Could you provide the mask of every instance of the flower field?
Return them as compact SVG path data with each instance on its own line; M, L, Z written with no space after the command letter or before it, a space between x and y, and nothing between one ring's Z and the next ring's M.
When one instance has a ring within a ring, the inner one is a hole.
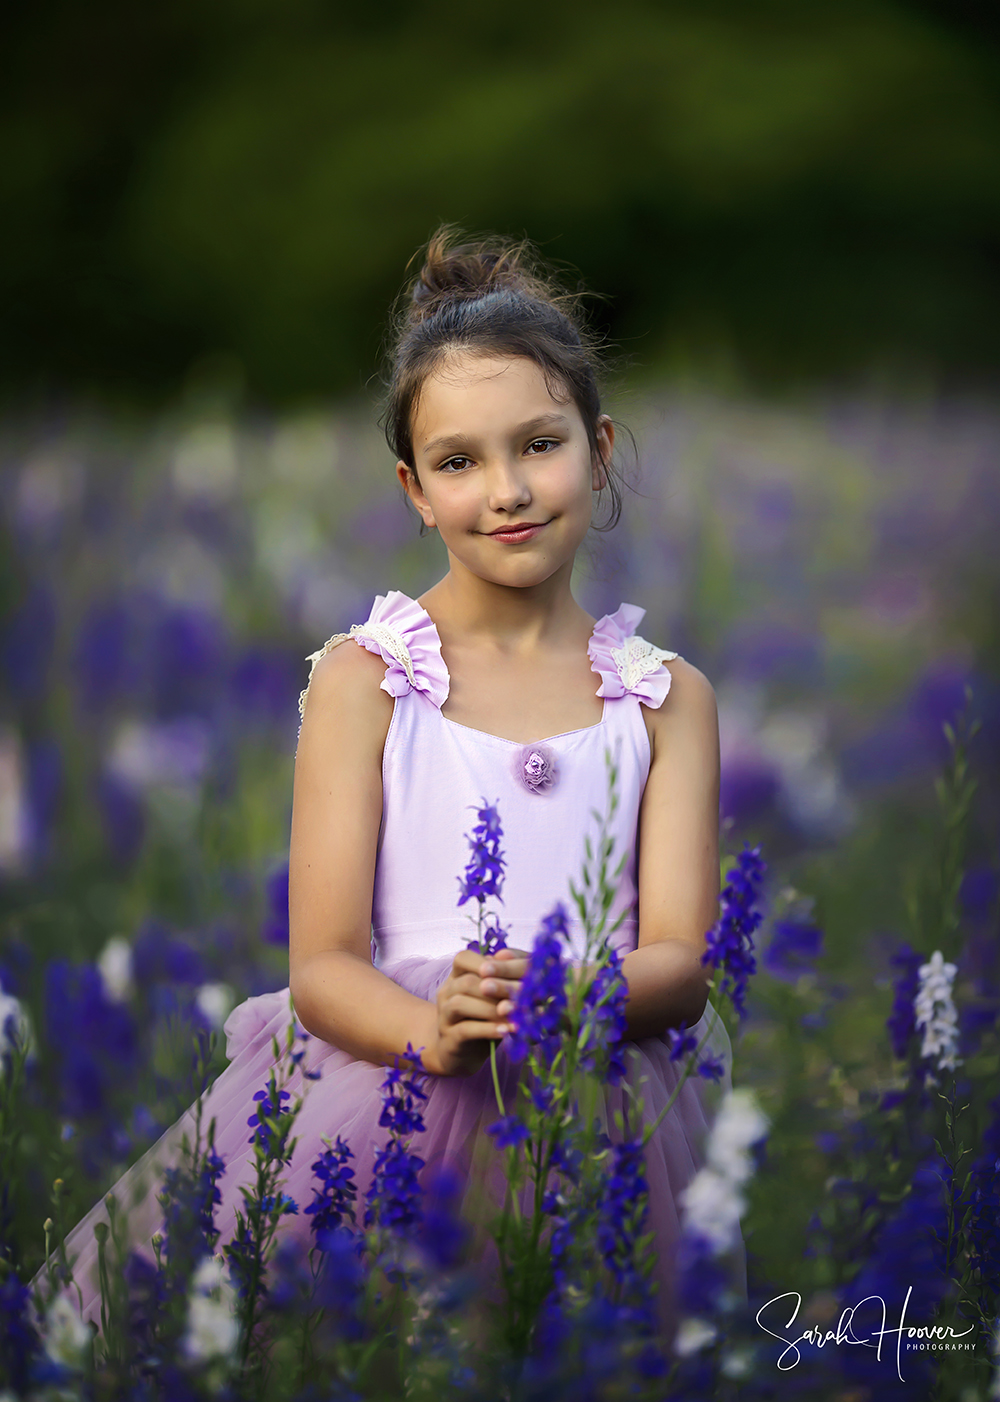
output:
M129 1259L125 1223L115 1215L106 1242L105 1327L96 1342L75 1313L61 1238L224 1068L223 1022L236 1003L287 984L287 847L297 707L310 651L367 614L375 592L424 590L444 569L437 539L419 537L374 426L352 409L278 420L234 416L222 402L194 401L151 423L79 415L0 424L2 500L0 779L0 1397L73 1398L646 1398L986 1399L1000 1396L1000 610L1000 416L971 400L908 403L870 398L767 406L691 392L636 392L617 407L642 445L621 525L586 548L577 595L596 617L627 601L646 607L643 635L695 662L716 685L722 731L723 904L708 943L714 1003L734 1042L734 1093L720 1100L706 1167L690 1189L677 1267L683 1314L674 1351L661 1349L653 1322L641 1136L600 1137L577 1111L620 1064L621 975L599 949L611 853L594 855L585 916L594 939L595 977L578 989L563 967L559 911L539 910L539 936L518 1032L525 1095L499 1107L492 1140L513 1192L490 1224L501 1268L502 1309L477 1294L471 1225L455 1213L456 1185L420 1160L422 1076L417 1056L386 1072L380 1167L372 1195L357 1200L349 1144L334 1140L316 1160L314 1201L293 1203L281 1190L299 1101L286 1087L307 1052L294 1024L247 1115L258 1175L233 1239L220 1240L212 1216L222 1163L206 1126L165 1185L157 1265ZM472 938L496 939L503 815L483 807L463 885ZM681 1029L670 1039L677 1063L713 1090L713 1060ZM311 1218L311 1254L283 1247L281 1218ZM741 1228L748 1260L746 1297L734 1261ZM52 1252L36 1298L27 1287Z

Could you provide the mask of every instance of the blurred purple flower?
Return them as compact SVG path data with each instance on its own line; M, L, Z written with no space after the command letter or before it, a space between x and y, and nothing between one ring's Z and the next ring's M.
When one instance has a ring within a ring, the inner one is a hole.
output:
M41 1354L41 1342L32 1320L31 1291L29 1286L21 1283L15 1270L11 1269L0 1282L0 1374L18 1395L27 1396L30 1385L39 1382L33 1366Z
M823 953L823 931L811 923L793 920L775 921L770 941L764 952L763 965L772 976L793 983L804 973L813 972L815 962Z
M683 1025L680 1027L667 1029L666 1035L670 1048L670 1060L675 1062L687 1058L697 1049L698 1039L690 1029Z
M706 936L708 947L701 962L713 971L721 970L722 977L717 989L720 994L729 993L734 1007L740 1016L745 1016L745 994L749 978L756 970L753 935L761 923L762 915L757 905L764 873L766 869L758 848L745 847L729 871L727 882L722 892L720 917Z
M182 716L208 716L214 712L228 649L228 638L222 621L204 609L175 606L165 610L154 627L151 637L151 668L156 716L166 719Z
M752 755L732 755L723 764L720 783L720 818L731 820L740 827L762 820L774 811L780 788L780 777L774 765L764 758Z
M290 723L301 687L299 658L288 649L278 646L257 645L248 648L235 660L230 674L229 689L235 709L250 721L265 724Z
M144 844L146 828L146 812L144 803L138 791L112 773L106 772L99 777L95 789L96 804L108 846L115 860L122 866L132 865Z
M725 1069L723 1061L717 1057L708 1056L702 1058L697 1065L697 1074L703 1078L717 1082L721 1080Z
M495 1147L499 1149L513 1147L526 1142L530 1137L530 1133L527 1127L517 1116L507 1115L487 1127L486 1132L494 1141Z
M287 861L265 880L266 912L262 932L263 939L268 943L287 946L289 942L289 867Z
M579 1064L586 1070L598 1072L613 1085L619 1085L626 1074L624 1039L626 1027L627 984L621 971L622 959L617 950L609 948L606 962L600 967L588 986L583 1001L581 1034L579 1044Z
M469 898L482 902L492 895L500 899L503 880L503 869L505 864L500 845L503 834L496 805L490 806L484 798L477 812L478 821L467 840L472 851L472 856L465 869L464 878L459 878L461 894L457 904L461 907Z
M890 959L890 965L901 972L893 984L893 1005L886 1025L890 1035L895 1056L904 1060L908 1054L911 1040L916 1034L916 1026L914 1002L920 987L919 968L926 963L926 956L913 950L908 942L903 942Z
M536 937L511 1018L513 1030L506 1037L507 1054L514 1063L524 1060L532 1044L547 1043L557 1037L567 1005L566 972L563 956L564 941L568 937L569 923L567 910L560 902L542 922L542 928Z
M436 1266L443 1270L452 1270L462 1263L472 1232L460 1215L460 1203L466 1179L449 1164L441 1162L427 1171L424 1183L424 1216L420 1236L420 1244Z
M125 606L118 601L105 601L91 605L82 621L74 650L73 663L80 702L86 711L100 711L115 702L122 702L132 693L138 680L130 614Z
M53 836L63 784L63 759L59 743L54 739L38 739L27 746L27 775L26 790L29 848L36 860L43 860L52 854Z
M28 591L24 599L0 630L0 667L7 687L14 698L22 702L37 700L42 696L46 688L57 630L57 612L52 590L46 585L36 583Z
M179 984L195 986L206 982L206 969L203 955L195 946L175 935L164 925L156 921L148 921L139 932L133 946L133 977L140 987L156 983Z

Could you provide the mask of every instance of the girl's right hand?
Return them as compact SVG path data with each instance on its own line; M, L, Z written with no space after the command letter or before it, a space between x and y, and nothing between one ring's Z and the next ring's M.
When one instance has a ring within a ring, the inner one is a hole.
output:
M529 958L525 951L505 949L487 957L473 950L464 950L455 956L451 973L437 992L437 1026L435 1041L423 1054L424 1068L435 1075L467 1076L477 1071L487 1059L491 1042L499 1041L509 1029L508 1019L513 1010Z

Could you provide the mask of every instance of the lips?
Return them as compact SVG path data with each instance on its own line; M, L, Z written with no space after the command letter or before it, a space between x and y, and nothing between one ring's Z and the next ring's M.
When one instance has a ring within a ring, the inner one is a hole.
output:
M493 532L488 533L490 538L501 541L514 543L530 539L548 523L519 523L515 525L500 528Z

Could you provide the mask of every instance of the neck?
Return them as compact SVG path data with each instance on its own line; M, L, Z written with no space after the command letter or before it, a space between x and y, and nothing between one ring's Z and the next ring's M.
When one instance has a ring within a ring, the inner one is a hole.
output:
M418 599L438 628L443 641L459 637L505 648L518 647L528 648L593 627L593 621L574 598L571 589L572 561L568 562L545 581L522 588L494 583L470 572L453 559L448 574Z

